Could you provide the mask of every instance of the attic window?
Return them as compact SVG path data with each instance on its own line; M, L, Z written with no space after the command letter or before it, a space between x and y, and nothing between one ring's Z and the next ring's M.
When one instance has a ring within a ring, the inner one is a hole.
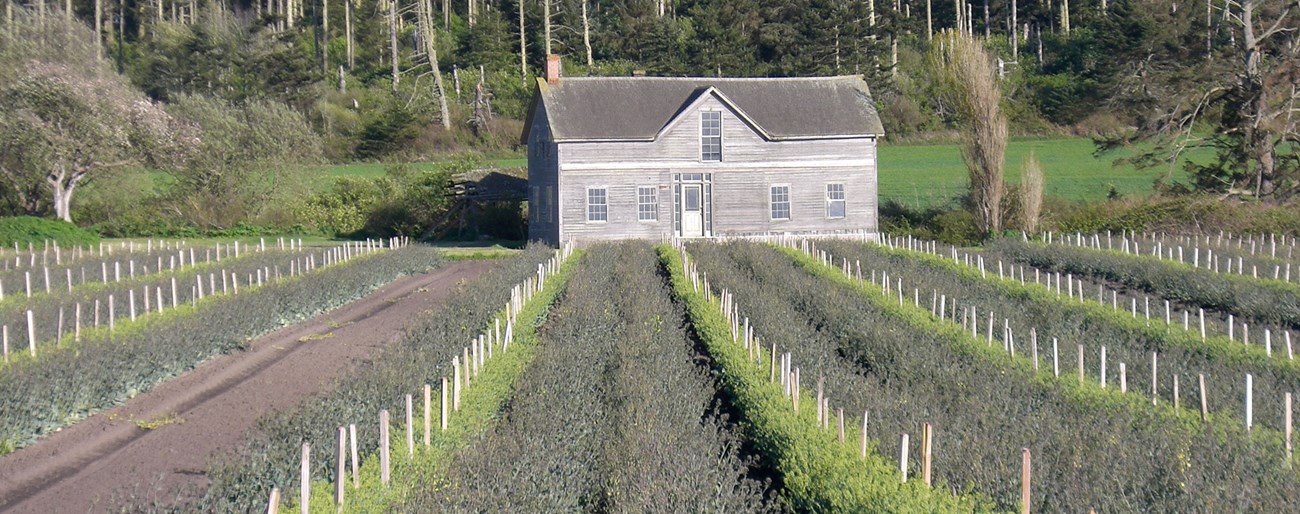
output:
M721 111L701 111L701 160L707 162L720 162L722 158Z

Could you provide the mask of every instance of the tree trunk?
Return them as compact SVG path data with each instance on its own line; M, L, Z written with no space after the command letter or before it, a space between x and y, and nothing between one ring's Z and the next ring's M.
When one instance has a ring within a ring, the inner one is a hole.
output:
M932 0L926 0L927 28L927 41L931 41L933 38L933 31L932 8Z
M526 33L525 28L525 7L524 0L518 0L519 45L521 79L526 80L527 77Z
M544 11L543 15L544 21L544 52L546 56L552 55L551 36L551 0L542 0L544 7Z
M46 180L51 189L52 202L57 218L71 223L70 204L73 193L86 172L76 170L69 172L64 165L60 165L57 169L47 174Z
M444 25L444 30L450 30L449 26L450 24L451 7L450 0L443 0L442 6Z
M96 44L96 56L98 60L102 60L104 55L103 34L103 0L94 0L94 12L95 20L94 24ZM8 10L11 1L7 0L6 5ZM11 15L12 12L7 13Z
M389 0L389 17L388 21L389 25L390 45L391 77L391 91L397 93L400 78L397 41L396 4L396 0Z
M1011 7L1011 28L1010 32L1012 49L1012 58L1018 62L1018 51L1019 35L1017 15L1018 7L1017 0L1012 0Z
M353 19L352 16L354 7L353 0L345 0L345 21L346 43L346 52L347 66L349 71L355 68L354 33Z
M1070 33L1071 28L1070 21L1070 17L1069 0L1062 0L1061 15L1061 30L1067 37Z
M589 68L594 65L591 42L590 41L590 34L588 10L588 4L587 0L582 0L583 39L586 56L586 63Z
M329 0L322 0L321 35L322 74L329 73L329 59L328 55L329 47L329 11L328 4Z
M432 16L432 0L419 0L419 27L425 46L425 51L432 71L434 75L435 91L439 103L441 124L445 130L451 130L451 123L446 89L440 69L435 40Z

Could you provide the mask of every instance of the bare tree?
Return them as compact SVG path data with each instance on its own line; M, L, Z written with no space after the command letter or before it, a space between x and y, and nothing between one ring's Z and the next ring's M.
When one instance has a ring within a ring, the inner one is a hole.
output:
M583 26L583 40L586 58L586 65L591 68L594 64L590 36L590 24L588 12L588 0L581 0L581 15Z
M942 83L940 89L947 103L953 106L957 120L962 126L962 154L968 169L971 185L971 203L982 229L996 234L1002 230L1001 200L1004 194L1003 163L1008 134L1007 120L1001 110L1002 93L995 66L990 55L977 40L959 30L947 30L940 34L938 45L932 55L933 69L938 71Z
M518 6L519 42L520 67L521 79L527 79L527 64L526 41L525 18L525 5L524 0L518 0Z
M1045 185L1042 167L1035 154L1031 151L1021 169L1020 191L1022 228L1029 233L1036 233L1040 219Z
M418 27L422 36L421 39L424 43L426 56L434 78L435 86L435 94L439 102L441 123L445 130L451 130L451 120L447 98L447 94L440 68L436 46L434 25L432 15L433 0L418 0Z

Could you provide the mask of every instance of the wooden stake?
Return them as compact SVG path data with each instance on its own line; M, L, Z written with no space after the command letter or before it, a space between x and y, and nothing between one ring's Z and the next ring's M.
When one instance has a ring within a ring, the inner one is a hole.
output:
M336 505L341 506L344 504L345 491L346 470L347 446L347 435L345 427L339 426L337 434L337 452L335 484L335 497Z
M281 492L278 487L273 487L268 500L267 513L270 514L278 514L279 510Z
M867 429L869 417L869 411L864 411L863 419L860 436L860 457L864 459L866 458L867 450L867 444L868 438L867 433Z
M836 409L836 415L838 427L838 439L840 443L844 443L845 439L844 414L842 407L841 408Z
M414 436L413 413L413 399L411 394L404 395L405 403L405 426L406 442L408 449L408 457L413 457L414 451Z
M310 443L304 442L302 446L300 476L301 480L300 493L300 505L302 514L310 514L310 489L311 485L310 476Z
M932 454L933 432L932 424L927 422L923 426L922 457L923 461L922 466L923 481L928 488L932 485Z
M1284 416L1285 430L1284 435L1285 447L1289 466L1291 460L1293 449L1292 442L1293 424L1292 393L1286 392L1284 398Z
M352 480L354 488L359 487L359 458L356 428L356 424L349 424L349 438L351 458L351 464Z
M1207 396L1204 375L1202 374L1198 374L1200 399L1201 417L1203 421L1208 421Z
M908 453L909 437L907 433L901 434L900 455L899 464L900 462L900 469L902 480L905 483L907 479Z
M390 442L390 432L389 411L385 409L380 411L380 449L381 482L385 487L389 484L391 467L390 456L391 451Z
M1245 399L1245 421L1246 429L1249 433L1253 426L1253 377L1250 373L1246 374Z
M32 357L36 357L36 347L33 314L32 310L28 309L26 313L27 328L30 353Z
M424 407L424 445L426 448L430 446L431 442L431 386L425 383L423 387Z
M441 377L441 422L440 427L441 431L446 431L448 427L448 381L446 377Z
M1027 514L1030 512L1030 504L1031 498L1030 494L1031 488L1031 453L1029 448L1022 448L1021 498L1021 506L1020 513Z

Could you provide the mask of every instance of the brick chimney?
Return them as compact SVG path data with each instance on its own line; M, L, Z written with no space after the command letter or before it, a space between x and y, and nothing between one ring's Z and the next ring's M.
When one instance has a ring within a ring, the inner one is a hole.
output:
M547 60L545 68L545 76L548 84L555 85L560 83L561 75L561 61L560 56L552 54L547 56Z

